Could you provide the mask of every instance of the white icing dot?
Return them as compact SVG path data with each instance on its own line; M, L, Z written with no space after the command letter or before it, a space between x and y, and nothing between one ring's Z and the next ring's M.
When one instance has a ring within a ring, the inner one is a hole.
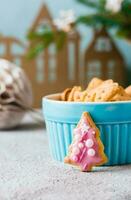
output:
M85 143L88 148L92 147L94 144L93 140L91 139L87 139L87 141Z
M72 153L77 155L78 153L79 155L80 151L78 147L74 147L73 146Z
M95 131L92 131L92 134L95 134Z
M81 129L81 130L83 134L88 132L88 131L90 127L85 124L84 124Z
M95 150L92 148L90 148L87 153L89 156L93 157L95 154Z
M78 145L78 146L80 149L84 147L84 145L81 141Z

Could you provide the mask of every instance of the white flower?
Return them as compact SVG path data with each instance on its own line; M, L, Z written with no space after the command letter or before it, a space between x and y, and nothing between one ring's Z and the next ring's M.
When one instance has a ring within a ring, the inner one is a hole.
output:
M61 19L55 19L54 22L55 27L56 26L58 30L62 30L66 32L69 32L71 28L70 24L65 23L65 21Z
M61 10L59 16L59 18L55 19L54 20L54 25L60 30L64 30L62 31L69 32L71 29L71 24L74 23L75 19L75 15L73 11L74 10L70 10L64 11L66 10Z
M123 1L124 0L107 0L106 3L105 7L106 9L115 13L120 11L121 9L121 5Z
M76 18L75 17L74 11L72 10L61 10L60 13L60 17L65 20L68 24L70 24L74 22Z

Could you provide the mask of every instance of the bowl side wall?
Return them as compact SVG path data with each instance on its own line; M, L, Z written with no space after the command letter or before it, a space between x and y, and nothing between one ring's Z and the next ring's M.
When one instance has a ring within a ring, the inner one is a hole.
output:
M100 130L101 138L103 143L105 147L105 152L109 159L108 165L114 165L131 163L131 102L123 103L114 103L100 104L96 103L92 104L88 103L68 103L50 100L46 98L43 101L43 111L47 129L48 133L50 148L53 158L62 162L64 158L68 151L68 147L72 140L72 133L80 118L82 113L85 111L89 112Z

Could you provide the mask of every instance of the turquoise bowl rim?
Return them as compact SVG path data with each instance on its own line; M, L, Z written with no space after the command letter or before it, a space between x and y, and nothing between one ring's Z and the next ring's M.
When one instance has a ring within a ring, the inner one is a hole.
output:
M129 103L130 105L131 101L115 101L101 102L80 102L68 101L64 101L53 99L51 98L55 97L59 97L60 99L60 93L56 93L54 94L47 95L42 98L43 102L45 99L48 103L48 101L52 101L56 103L63 104L63 103L68 104L89 104L93 105L97 104L95 105L100 104L116 104L123 103L121 104L125 103Z
M42 102L43 112L45 116L45 120L46 119L53 121L65 123L74 123L78 122L80 115L85 111L89 111L90 113L91 114L95 112L96 109L95 117L94 115L93 118L96 124L99 123L103 123L101 124L108 123L130 123L131 121L131 101L126 101L106 102L73 102L61 101L53 99L54 98L58 98L59 100L60 94L58 93L54 94L43 97ZM53 112L53 111L57 111L58 112ZM69 116L69 112L71 113Z

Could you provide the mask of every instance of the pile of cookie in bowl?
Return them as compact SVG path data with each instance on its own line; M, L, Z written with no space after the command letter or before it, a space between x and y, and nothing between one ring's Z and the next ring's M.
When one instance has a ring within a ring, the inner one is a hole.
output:
M126 88L125 89L116 82L110 79L104 81L98 78L93 78L90 82L85 90L84 89L83 91L81 86L75 86L72 88L68 88L63 91L61 95L61 100L66 101L85 102L95 102L120 101L127 101L131 100L131 86L129 86Z

